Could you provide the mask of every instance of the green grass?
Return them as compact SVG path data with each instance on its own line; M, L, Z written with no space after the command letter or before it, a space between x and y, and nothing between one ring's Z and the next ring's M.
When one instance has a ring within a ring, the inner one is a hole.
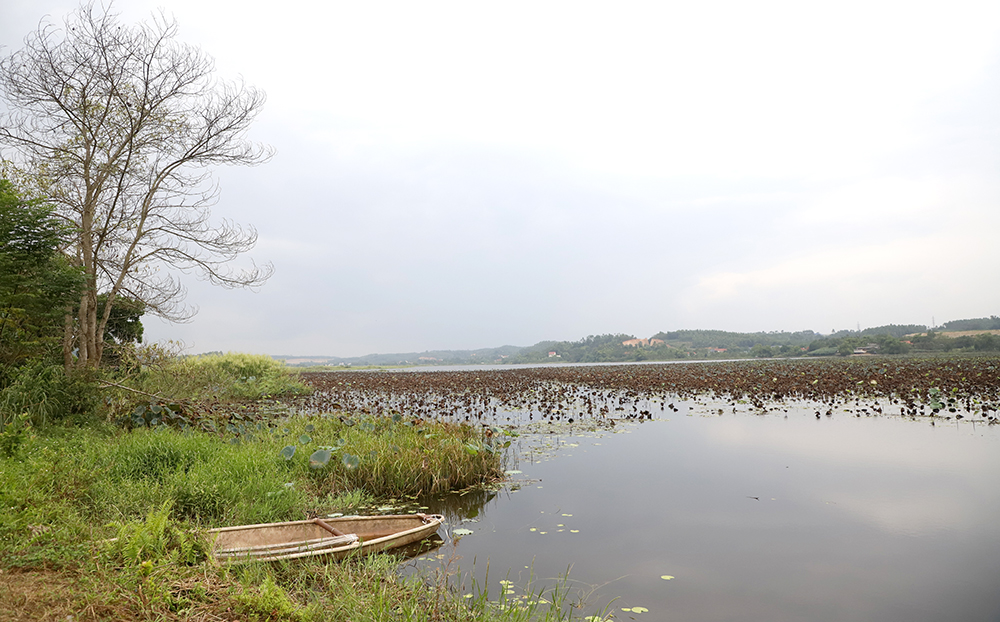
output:
M318 558L283 564L219 565L207 556L198 530L218 526L289 520L335 512L354 513L424 495L491 484L502 479L506 460L502 435L493 430L487 439L477 427L430 422L398 415L382 417L341 413L273 420L263 413L240 417L240 404L306 390L282 364L265 357L231 355L176 359L154 349L125 359L115 376L103 375L102 408L74 420L36 399L43 408L30 411L12 407L0 432L0 600L0 611L13 612L13 619L136 620L192 620L225 619L302 622L399 620L511 622L567 619L571 611L564 582L540 597L529 584L517 599L504 590L494 599L483 589L466 599L446 571L403 578L398 575L399 559L387 553L328 564ZM168 400L222 405L229 415L203 415L194 426L179 422L127 429L110 423L139 406L147 407ZM62 382L57 374L27 377L20 394L35 400L49 384Z
M165 428L123 431L108 427L70 430L53 429L28 436L11 456L0 461L0 545L10 545L31 536L31 525L51 525L50 536L72 541L102 533L107 522L139 519L152 509L170 501L173 516L204 527L300 519L308 512L333 512L352 508L366 501L441 492L499 480L503 475L503 455L485 450L472 427L437 424L415 426L389 420L346 418L295 419L251 434L224 436ZM310 455L322 446L339 446L324 467L310 467ZM290 460L282 456L282 448L295 445L297 450ZM355 455L357 462L344 459Z
M295 372L281 361L262 355L234 353L181 357L171 355L153 346L132 350L119 367L117 383L124 387L170 400L198 402L203 401L243 401L283 395L306 393L309 389L296 379ZM121 399L136 398L126 392Z
M254 435L224 436L162 428L127 432L110 427L49 428L31 433L11 455L0 460L0 566L24 572L55 571L36 575L64 581L61 597L70 616L87 621L86 609L101 613L92 619L195 620L224 614L243 620L335 621L418 620L520 621L568 619L567 589L558 585L543 597L529 585L516 599L505 589L493 600L481 589L468 599L450 584L448 573L400 578L397 572L399 560L389 554L332 563L316 560L237 567L220 566L206 557L197 540L197 528L303 518L308 513L347 511L385 499L460 488L501 478L504 454L488 450L472 427L437 424L414 425L400 418L328 416L287 420ZM323 468L311 468L308 457L319 447L340 447ZM0 608L19 597L0 591ZM280 451L292 443L298 448L289 460ZM77 577L71 590L66 577ZM343 457L358 456L357 464Z

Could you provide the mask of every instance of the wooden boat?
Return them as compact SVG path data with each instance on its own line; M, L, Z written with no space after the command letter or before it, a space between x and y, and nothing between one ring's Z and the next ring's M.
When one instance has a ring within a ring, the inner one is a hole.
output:
M216 559L229 562L270 561L322 556L338 559L357 553L362 554L390 549L417 542L435 533L444 520L442 515L412 514L411 515L355 516L218 528L206 531Z

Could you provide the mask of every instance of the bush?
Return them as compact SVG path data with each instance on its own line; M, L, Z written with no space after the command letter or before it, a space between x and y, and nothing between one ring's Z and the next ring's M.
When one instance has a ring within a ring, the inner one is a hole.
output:
M174 355L168 349L161 346L141 346L121 355L121 382L131 388L173 400L188 401L216 400L233 401L255 400L274 396L304 393L309 391L282 362L263 355L235 353L183 357Z
M99 398L97 386L91 370L80 370L67 373L62 366L48 364L41 360L36 360L15 370L8 383L0 392L0 423L5 424L22 414L27 414L34 425L46 425L90 418L95 414Z

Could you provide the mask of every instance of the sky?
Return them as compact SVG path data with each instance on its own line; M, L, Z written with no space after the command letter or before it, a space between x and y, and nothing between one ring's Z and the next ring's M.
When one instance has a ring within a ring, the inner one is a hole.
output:
M148 21L159 7L179 23L179 38L215 57L218 78L246 80L269 97L249 136L276 149L273 160L255 168L223 168L214 172L222 193L212 215L256 227L260 240L248 257L275 265L275 275L257 291L220 289L189 274L180 276L198 313L185 325L144 318L146 341L177 341L191 352L221 351L338 356L535 344L542 340L577 340L591 334L626 333L641 337L683 328L741 331L814 330L821 333L889 324L924 324L1000 314L1000 5L993 1L735 2L361 2L289 0L281 3L128 0L113 4L125 24ZM6 56L45 18L58 25L78 5L58 0L9 0L0 6L0 43Z

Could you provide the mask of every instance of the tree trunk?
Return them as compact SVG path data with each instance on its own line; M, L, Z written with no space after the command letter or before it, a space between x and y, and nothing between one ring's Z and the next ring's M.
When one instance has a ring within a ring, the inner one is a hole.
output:
M68 372L72 369L73 365L72 349L74 338L73 326L74 320L71 309L68 309L65 315L64 322L64 332L62 342L62 349L64 364L64 369Z

